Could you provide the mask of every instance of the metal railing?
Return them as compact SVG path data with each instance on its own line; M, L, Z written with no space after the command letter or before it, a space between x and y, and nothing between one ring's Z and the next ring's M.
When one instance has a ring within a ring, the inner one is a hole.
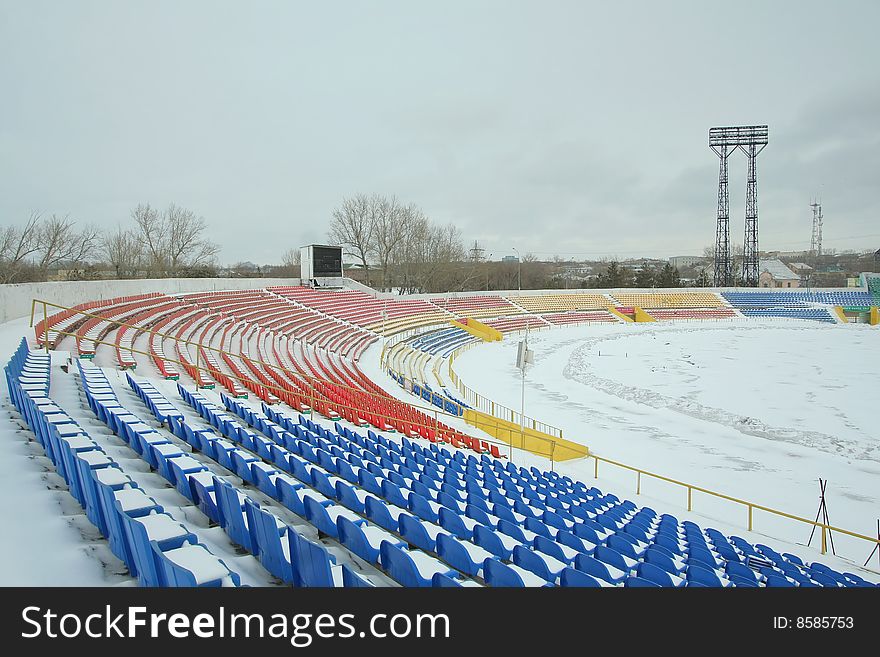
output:
M594 459L594 479L599 477L599 461L636 473L636 495L641 495L641 480L643 475L678 486L685 489L687 497L687 511L693 511L693 493L697 492L728 501L744 507L747 512L747 530L754 531L754 512L757 510L815 527L821 530L821 554L827 554L827 541L831 532L835 532L872 543L874 545L880 544L880 536L873 537L862 534L769 507L758 503L742 499L668 477L610 459L592 453L587 456Z

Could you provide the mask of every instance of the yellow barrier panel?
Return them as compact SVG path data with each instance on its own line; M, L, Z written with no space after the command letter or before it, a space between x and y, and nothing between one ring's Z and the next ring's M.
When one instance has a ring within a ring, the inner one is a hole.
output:
M627 315L622 313L612 306L609 306L607 310L612 314L625 321L626 322L633 322L633 319Z
M870 315L870 320L869 318L870 325L875 326L880 324L880 309L875 306L871 308Z
M834 309L837 315L843 323L848 323L849 320L842 306L836 306Z
M635 322L656 322L657 320L653 317L646 311L639 306L634 307Z
M465 318L465 321L455 320L449 321L452 325L462 329L486 342L499 341L503 339L501 332L472 318Z
M556 462L589 456L589 449L585 446L532 429L526 428L521 430L518 424L501 419L473 409L464 409L463 418L468 424L482 430L510 446L526 450L539 456L550 458Z

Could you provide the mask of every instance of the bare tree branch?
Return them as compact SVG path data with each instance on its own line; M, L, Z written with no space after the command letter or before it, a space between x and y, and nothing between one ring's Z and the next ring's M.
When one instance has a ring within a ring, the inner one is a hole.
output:
M144 254L143 244L136 230L124 230L119 226L114 233L109 233L103 237L102 246L105 256L115 270L117 278L133 278L138 276L143 266Z

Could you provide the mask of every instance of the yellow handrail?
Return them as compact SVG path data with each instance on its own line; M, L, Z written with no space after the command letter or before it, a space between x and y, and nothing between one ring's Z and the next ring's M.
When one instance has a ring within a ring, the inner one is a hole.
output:
M686 488L688 496L687 511L692 511L692 504L693 492L696 491L745 506L748 511L748 530L753 531L753 513L755 509L822 529L822 542L821 553L825 554L827 549L826 542L826 532L836 532L876 544L880 543L880 537L873 537L862 534L785 512L754 502L748 501L692 484L684 482L610 459L591 453L589 457L595 459L594 478L598 478L598 465L600 461L637 473L637 494L640 494L641 482L642 475L654 478Z

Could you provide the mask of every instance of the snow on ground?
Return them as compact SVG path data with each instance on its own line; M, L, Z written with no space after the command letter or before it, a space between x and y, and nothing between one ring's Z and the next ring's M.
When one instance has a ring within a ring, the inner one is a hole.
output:
M818 477L828 478L827 503L832 525L873 536L880 510L880 431L876 411L880 357L880 331L866 325L832 325L786 320L666 324L590 325L530 333L529 344L536 354L526 380L526 415L562 428L567 439L586 444L598 455L712 490L812 519L818 510ZM457 358L454 369L468 386L502 404L519 409L521 389L514 358L521 334L469 350ZM648 505L678 514L668 503L686 508L686 492L678 486L642 477L641 497L635 497L635 474L601 463L599 487ZM718 521L709 524L743 536L748 512L741 506L694 492L694 510ZM755 529L770 535L805 544L811 527L755 510ZM870 543L834 534L835 547L861 565L872 547ZM560 470L587 483L593 480L593 459L561 465Z

